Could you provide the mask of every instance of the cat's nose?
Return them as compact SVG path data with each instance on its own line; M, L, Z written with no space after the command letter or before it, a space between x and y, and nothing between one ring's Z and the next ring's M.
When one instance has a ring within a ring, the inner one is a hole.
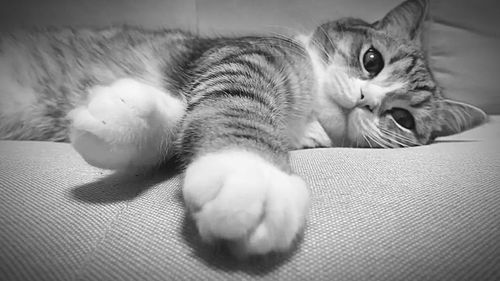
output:
M372 112L378 107L379 103L372 95L367 94L362 91L361 90L360 97L356 107L365 108Z

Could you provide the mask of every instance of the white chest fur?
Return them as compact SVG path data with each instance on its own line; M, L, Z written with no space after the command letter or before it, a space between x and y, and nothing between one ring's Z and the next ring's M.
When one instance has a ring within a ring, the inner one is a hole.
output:
M304 136L300 145L307 147L320 147L341 146L346 132L346 116L341 106L331 97L328 94L327 82L332 79L328 76L328 72L317 51L311 47L310 40L311 36L301 35L296 38L303 43L311 59L312 64L316 80L316 91L314 94L315 100L313 113L307 126L304 132Z

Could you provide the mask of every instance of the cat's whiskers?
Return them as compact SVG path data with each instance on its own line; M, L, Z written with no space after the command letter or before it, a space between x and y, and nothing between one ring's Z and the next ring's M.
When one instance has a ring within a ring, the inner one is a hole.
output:
M379 147L388 148L386 144L384 144L385 141L379 137L376 133L378 130L376 126L371 123L367 120L362 120L360 123L361 129L362 127L361 134L364 138L365 135L367 137L377 144ZM371 143L368 144L371 145Z
M387 137L391 137L391 140L399 144L403 147L417 146L420 144L419 143L406 136L403 135L396 132L391 131L383 128L381 128L381 130ZM398 141L398 137L402 142Z
M382 133L378 127L373 124L371 125L372 129L371 131L373 138L377 139L380 142L378 143L382 143L384 148L395 148L395 146L393 142L389 139Z
M368 133L368 127L367 129L366 125L367 127L366 122L367 121L361 120L359 124L360 126L359 134L364 138L367 143L369 143L366 138L366 133ZM357 137L356 139L358 139Z
M368 139L367 136L366 137L363 133L362 136L370 147L370 148L374 148L373 147L371 143Z
M326 49L326 47L313 40L310 42L324 55L320 55L319 58L322 62L324 64L326 64L329 63L327 62L332 60L332 56L331 55ZM324 57L325 55L326 57L326 58Z
M367 132L367 136L380 147L384 148L388 148L388 146L383 143L381 139L372 133L371 132Z
M390 136L393 141L398 143L405 147L414 146L419 144L410 139L409 138L405 138L404 136L394 132L388 131L384 131L384 132L389 138ZM402 141L399 141L400 140Z
M384 128L381 128L381 131L386 134L399 138L404 141L414 145L419 145L419 143L412 139L404 135Z
M380 138L375 134L374 134L377 130L376 126L374 126L369 120L363 119L365 120L361 120L360 125L362 129L361 135L362 134L366 134L367 138L368 137L378 145L381 147L386 147L385 145L380 142Z
M386 132L385 131L383 136L380 137L386 138L388 142L392 143L390 144L395 144L394 143L400 147L406 148L409 147L408 145L402 142L400 142L397 138L397 136L391 135ZM398 147L393 145L393 148L395 148Z
M398 137L402 137L402 136L394 132L387 130L383 128L379 128L379 137L389 143L391 148L404 147L408 147L408 145L398 140Z
M377 140L375 137L370 134L367 134L368 139L369 139L374 142L377 146L373 146L373 148L382 148L380 147L384 148L384 145L378 141Z
M366 121L365 125L369 126L369 130L364 130L371 135L371 139L375 141L376 139L378 144L385 148L394 148L398 147L395 144L399 145L401 147L407 147L410 146L397 140L397 136L409 142L413 142L404 136L391 131L384 128L380 128L376 126L370 122Z

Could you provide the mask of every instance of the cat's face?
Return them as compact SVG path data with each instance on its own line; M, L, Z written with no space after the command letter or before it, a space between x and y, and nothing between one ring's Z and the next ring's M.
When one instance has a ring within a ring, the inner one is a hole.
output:
M344 130L341 134L343 145L367 147L401 147L427 144L436 137L457 133L482 123L486 118L486 114L473 106L444 99L428 67L420 36L427 8L427 1L409 0L389 12L383 19L372 24L356 19L349 18L327 23L318 27L313 36L313 43L323 64L321 81L324 95L324 104L332 103L340 110L344 123L344 127L331 123L332 117L326 105L319 114L320 121L332 139L339 138L339 130Z

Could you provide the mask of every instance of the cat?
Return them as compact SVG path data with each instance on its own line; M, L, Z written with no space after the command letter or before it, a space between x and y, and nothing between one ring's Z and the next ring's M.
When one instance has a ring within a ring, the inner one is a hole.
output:
M286 36L257 36L204 38L179 30L147 30L131 27L108 28L99 30L61 28L3 33L0 41L0 139L68 141L89 164L106 169L123 170L157 166L177 156L184 167L182 194L187 208L194 221L204 242L225 241L236 257L289 251L305 225L309 204L309 191L304 180L292 173L287 152L294 149L338 146L384 148L406 147L429 144L436 138L461 132L486 122L488 116L477 107L445 98L435 80L427 63L421 37L429 3L423 0L406 0L374 24L350 17L321 24L308 35Z

